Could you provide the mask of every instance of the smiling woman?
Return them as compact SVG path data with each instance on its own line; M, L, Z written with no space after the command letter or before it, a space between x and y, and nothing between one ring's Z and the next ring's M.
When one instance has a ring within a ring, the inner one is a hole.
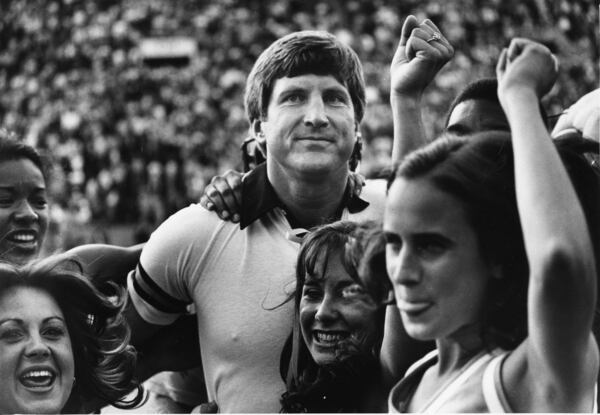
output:
M128 345L129 331L121 315L125 302L122 289L111 285L113 289L109 297L101 293L84 277L75 271L79 266L77 262L51 257L44 260L31 262L23 266L0 264L0 379L0 413L39 413L86 412L109 403L120 408L132 408L141 402L143 396L133 377L136 358L135 351ZM139 391L129 401L122 398L135 387Z
M41 249L48 225L48 208L46 192L46 183L45 168L41 157L35 149L13 138L5 130L0 130L0 259L11 263L22 264L36 257Z
M584 156L587 145L579 134L568 137L568 141L551 142L539 108L539 100L552 86L557 76L553 57L546 47L524 39L515 39L502 53L497 67L499 100L510 124L510 132L488 131L457 136L448 133L404 158L390 181L383 226L386 242L386 266L405 331L415 339L435 341L437 349L413 365L389 395L389 412L465 413L470 412L597 412L596 395L599 358L598 346L592 332L597 294L597 257L599 236L598 177Z
M383 278L360 279L358 272L358 262L364 251L363 242L377 229L374 223L360 224L342 221L320 227L309 234L302 243L297 263L295 301L295 319L293 332L282 354L282 374L286 379L287 391L282 398L283 412L380 412L385 399L382 392L379 359L379 351L382 341L385 312L384 299L389 292L389 285L383 269L380 274Z

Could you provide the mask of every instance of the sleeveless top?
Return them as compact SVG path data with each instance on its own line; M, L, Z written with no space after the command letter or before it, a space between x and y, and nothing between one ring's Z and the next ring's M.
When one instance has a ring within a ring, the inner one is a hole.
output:
M508 402L501 380L501 366L509 352L501 349L496 349L491 351L483 351L473 357L465 366L458 375L453 378L433 396L419 412L424 413L487 413L508 413L513 412ZM408 370L405 377L391 389L388 401L388 413L399 413L406 412L411 398L425 371L437 362L438 352L434 350L412 365ZM597 386L596 384L593 408L593 413L597 413Z

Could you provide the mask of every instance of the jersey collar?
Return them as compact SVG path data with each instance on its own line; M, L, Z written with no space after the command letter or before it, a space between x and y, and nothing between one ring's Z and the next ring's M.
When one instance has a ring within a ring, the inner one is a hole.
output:
M266 165L266 163L261 163L250 172L243 177L242 184L242 199L240 221L240 228L243 229L272 210L277 207L285 209L284 205L280 200L268 179ZM343 201L336 216L340 219L344 208L348 208L349 213L357 213L365 209L370 204L356 195L351 194L349 186L347 186L344 195ZM287 217L292 228L298 227L293 224L294 220L288 212Z

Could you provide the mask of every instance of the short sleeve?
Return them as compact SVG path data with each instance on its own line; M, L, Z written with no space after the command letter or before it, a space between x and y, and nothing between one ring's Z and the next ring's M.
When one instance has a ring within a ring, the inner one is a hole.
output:
M128 275L128 291L132 302L137 311L144 320L152 324L163 325L171 324L181 315L187 313L187 306L193 302L190 287L194 285L194 279L200 277L201 269L198 265L198 258L202 257L219 218L213 213L207 211L198 205L190 205L171 216L153 232L149 240L144 247L137 268Z

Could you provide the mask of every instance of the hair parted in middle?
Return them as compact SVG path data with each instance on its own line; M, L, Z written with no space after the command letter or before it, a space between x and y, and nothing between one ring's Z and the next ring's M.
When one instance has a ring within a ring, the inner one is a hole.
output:
M513 154L510 133L502 131L487 131L457 137L451 134L445 134L424 147L408 155L400 164L391 178L388 187L398 178L411 179L424 178L440 190L458 199L465 210L467 219L475 231L484 259L501 270L501 278L492 278L487 290L487 299L483 317L483 337L489 346L513 349L527 337L527 316L526 312L529 269L516 199ZM598 263L598 249L600 245L600 178L583 155L589 148L589 141L579 137L572 138L555 144L577 193L587 220Z

